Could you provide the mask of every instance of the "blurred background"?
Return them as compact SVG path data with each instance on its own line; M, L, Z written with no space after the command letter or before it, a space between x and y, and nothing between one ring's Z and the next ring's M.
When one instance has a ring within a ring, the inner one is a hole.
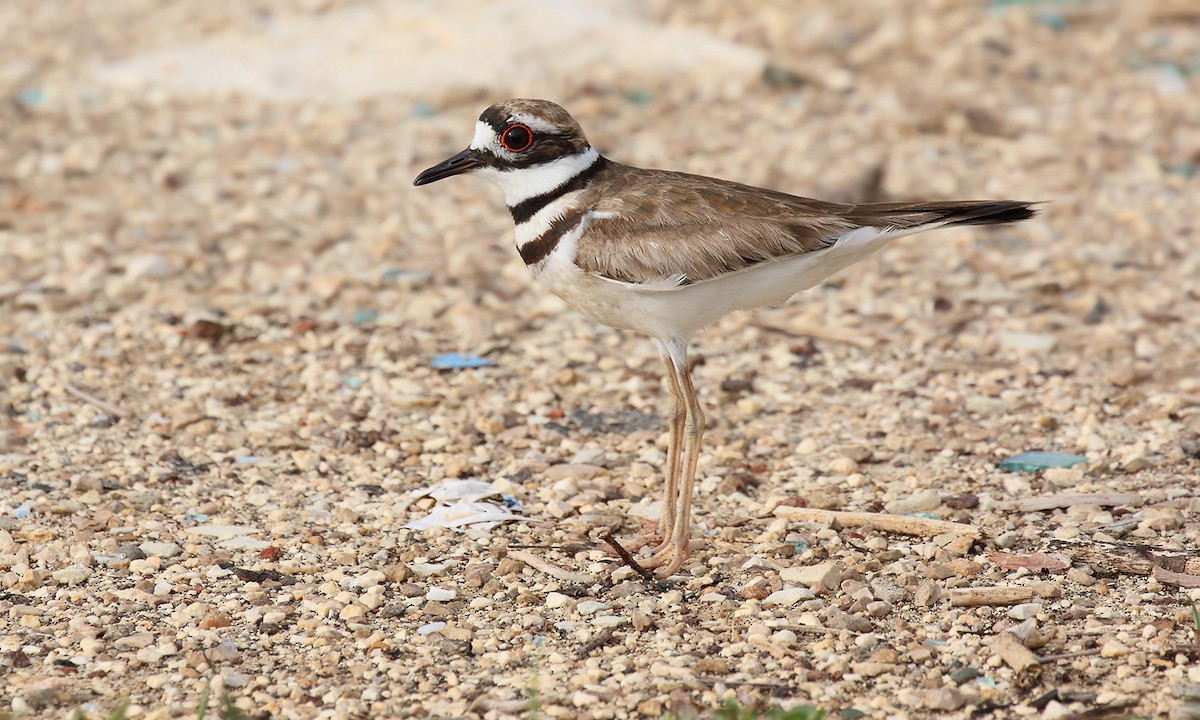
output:
M623 162L716 175L798 194L844 200L1016 197L1049 200L1044 217L980 251L972 240L920 239L891 250L887 259L846 276L892 272L923 296L898 291L900 306L923 307L956 259L980 274L960 282L987 303L989 283L1027 306L1004 311L1023 317L1056 309L1052 323L1116 322L1128 341L1146 317L1179 317L1189 332L1168 334L1172 343L1195 338L1197 164L1200 160L1200 14L1190 1L1021 0L857 2L503 2L170 2L4 2L0 17L13 36L0 49L0 335L13 354L54 337L76 337L82 318L146 312L180 325L212 316L393 327L415 342L401 352L429 351L432 345L470 346L511 338L537 316L564 308L532 285L512 249L508 221L493 190L469 179L418 191L409 184L415 172L467 144L477 112L499 98L522 95L554 99L576 114L598 149ZM898 307L875 304L878 288L846 304L857 315ZM1156 350L1113 362L1191 362ZM837 324L841 310L817 307L809 315Z
M482 109L513 95L552 99L569 109L601 152L627 164L691 171L830 200L1015 199L1047 201L1037 220L994 230L962 229L908 238L782 308L731 317L698 338L698 382L713 420L701 464L698 523L757 515L768 496L796 494L824 507L860 509L925 489L1008 498L1055 488L1043 479L996 474L995 461L1026 448L1087 454L1069 487L1170 494L1193 483L1200 446L1200 4L1194 0L810 0L494 1L306 0L4 0L0 11L0 393L0 494L50 528L38 541L44 568L69 563L79 507L114 507L132 537L172 533L203 515L269 527L282 544L337 526L336 544L305 540L303 562L326 569L378 558L345 544L391 542L433 558L456 553L471 563L488 554L452 535L409 533L404 503L374 501L454 477L502 478L531 517L552 517L573 542L604 522L626 523L633 503L658 491L663 393L652 343L583 320L534 283L513 248L511 221L495 188L469 177L413 189L415 173L466 146ZM564 459L595 468L596 483L545 481L547 467ZM862 689L812 676L805 692L851 702ZM432 360L452 351L483 369L446 373ZM1025 519L988 506L985 522L1020 531ZM207 568L216 562L197 544L184 557ZM216 601L241 610L237 588ZM268 500L289 510L266 521ZM1180 518L1170 532L1198 534Z

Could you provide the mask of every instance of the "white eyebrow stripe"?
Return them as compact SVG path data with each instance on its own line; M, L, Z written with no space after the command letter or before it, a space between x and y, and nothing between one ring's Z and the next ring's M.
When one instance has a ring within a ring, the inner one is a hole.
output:
M535 132L558 134L562 130L556 125L548 122L543 119L523 113L515 113L509 116L509 122L518 122L525 125Z

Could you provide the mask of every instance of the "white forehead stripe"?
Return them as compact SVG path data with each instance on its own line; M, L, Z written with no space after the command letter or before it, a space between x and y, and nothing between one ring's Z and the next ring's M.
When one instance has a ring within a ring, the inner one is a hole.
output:
M477 119L475 133L469 148L474 150L493 149L499 146L498 136L492 127L488 123Z

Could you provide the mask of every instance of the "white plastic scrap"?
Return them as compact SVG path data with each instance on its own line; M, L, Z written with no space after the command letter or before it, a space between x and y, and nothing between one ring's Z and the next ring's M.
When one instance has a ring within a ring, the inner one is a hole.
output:
M486 481L446 479L433 488L418 490L413 493L419 497L431 497L440 502L427 516L405 524L405 528L421 530L431 528L451 528L475 531L489 531L501 522L524 519L515 513L512 508L520 509L520 503L514 499L504 498L506 506L483 501L487 498L502 495Z

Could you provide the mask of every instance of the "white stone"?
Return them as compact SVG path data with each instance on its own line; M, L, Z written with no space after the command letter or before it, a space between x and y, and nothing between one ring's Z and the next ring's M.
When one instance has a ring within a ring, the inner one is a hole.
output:
M129 280L150 279L163 279L169 275L170 269L166 259L162 255L152 254L132 256L126 264L125 275Z
M165 558L174 557L180 554L181 548L177 543L167 542L147 541L139 545L139 549L149 557L161 557Z
M579 602L576 606L577 612L581 615L589 615L609 608L609 604L594 600L586 600Z
M781 571L780 576L784 582L811 587L819 585L829 590L836 589L841 580L841 569L838 563L832 561L805 567L789 567Z
M430 587L425 594L426 599L432 601L449 601L457 598L457 591L452 589L446 589L435 587Z
M788 607L792 606L801 601L814 598L814 593L806 587L787 587L772 593L763 600L764 605L772 605Z
M79 565L73 565L68 567L52 572L52 576L55 581L69 586L73 586L85 581L91 576L91 570L86 567Z
M564 594L556 592L551 592L546 595L545 606L548 608L553 609L562 608L570 605L573 601L571 598Z

